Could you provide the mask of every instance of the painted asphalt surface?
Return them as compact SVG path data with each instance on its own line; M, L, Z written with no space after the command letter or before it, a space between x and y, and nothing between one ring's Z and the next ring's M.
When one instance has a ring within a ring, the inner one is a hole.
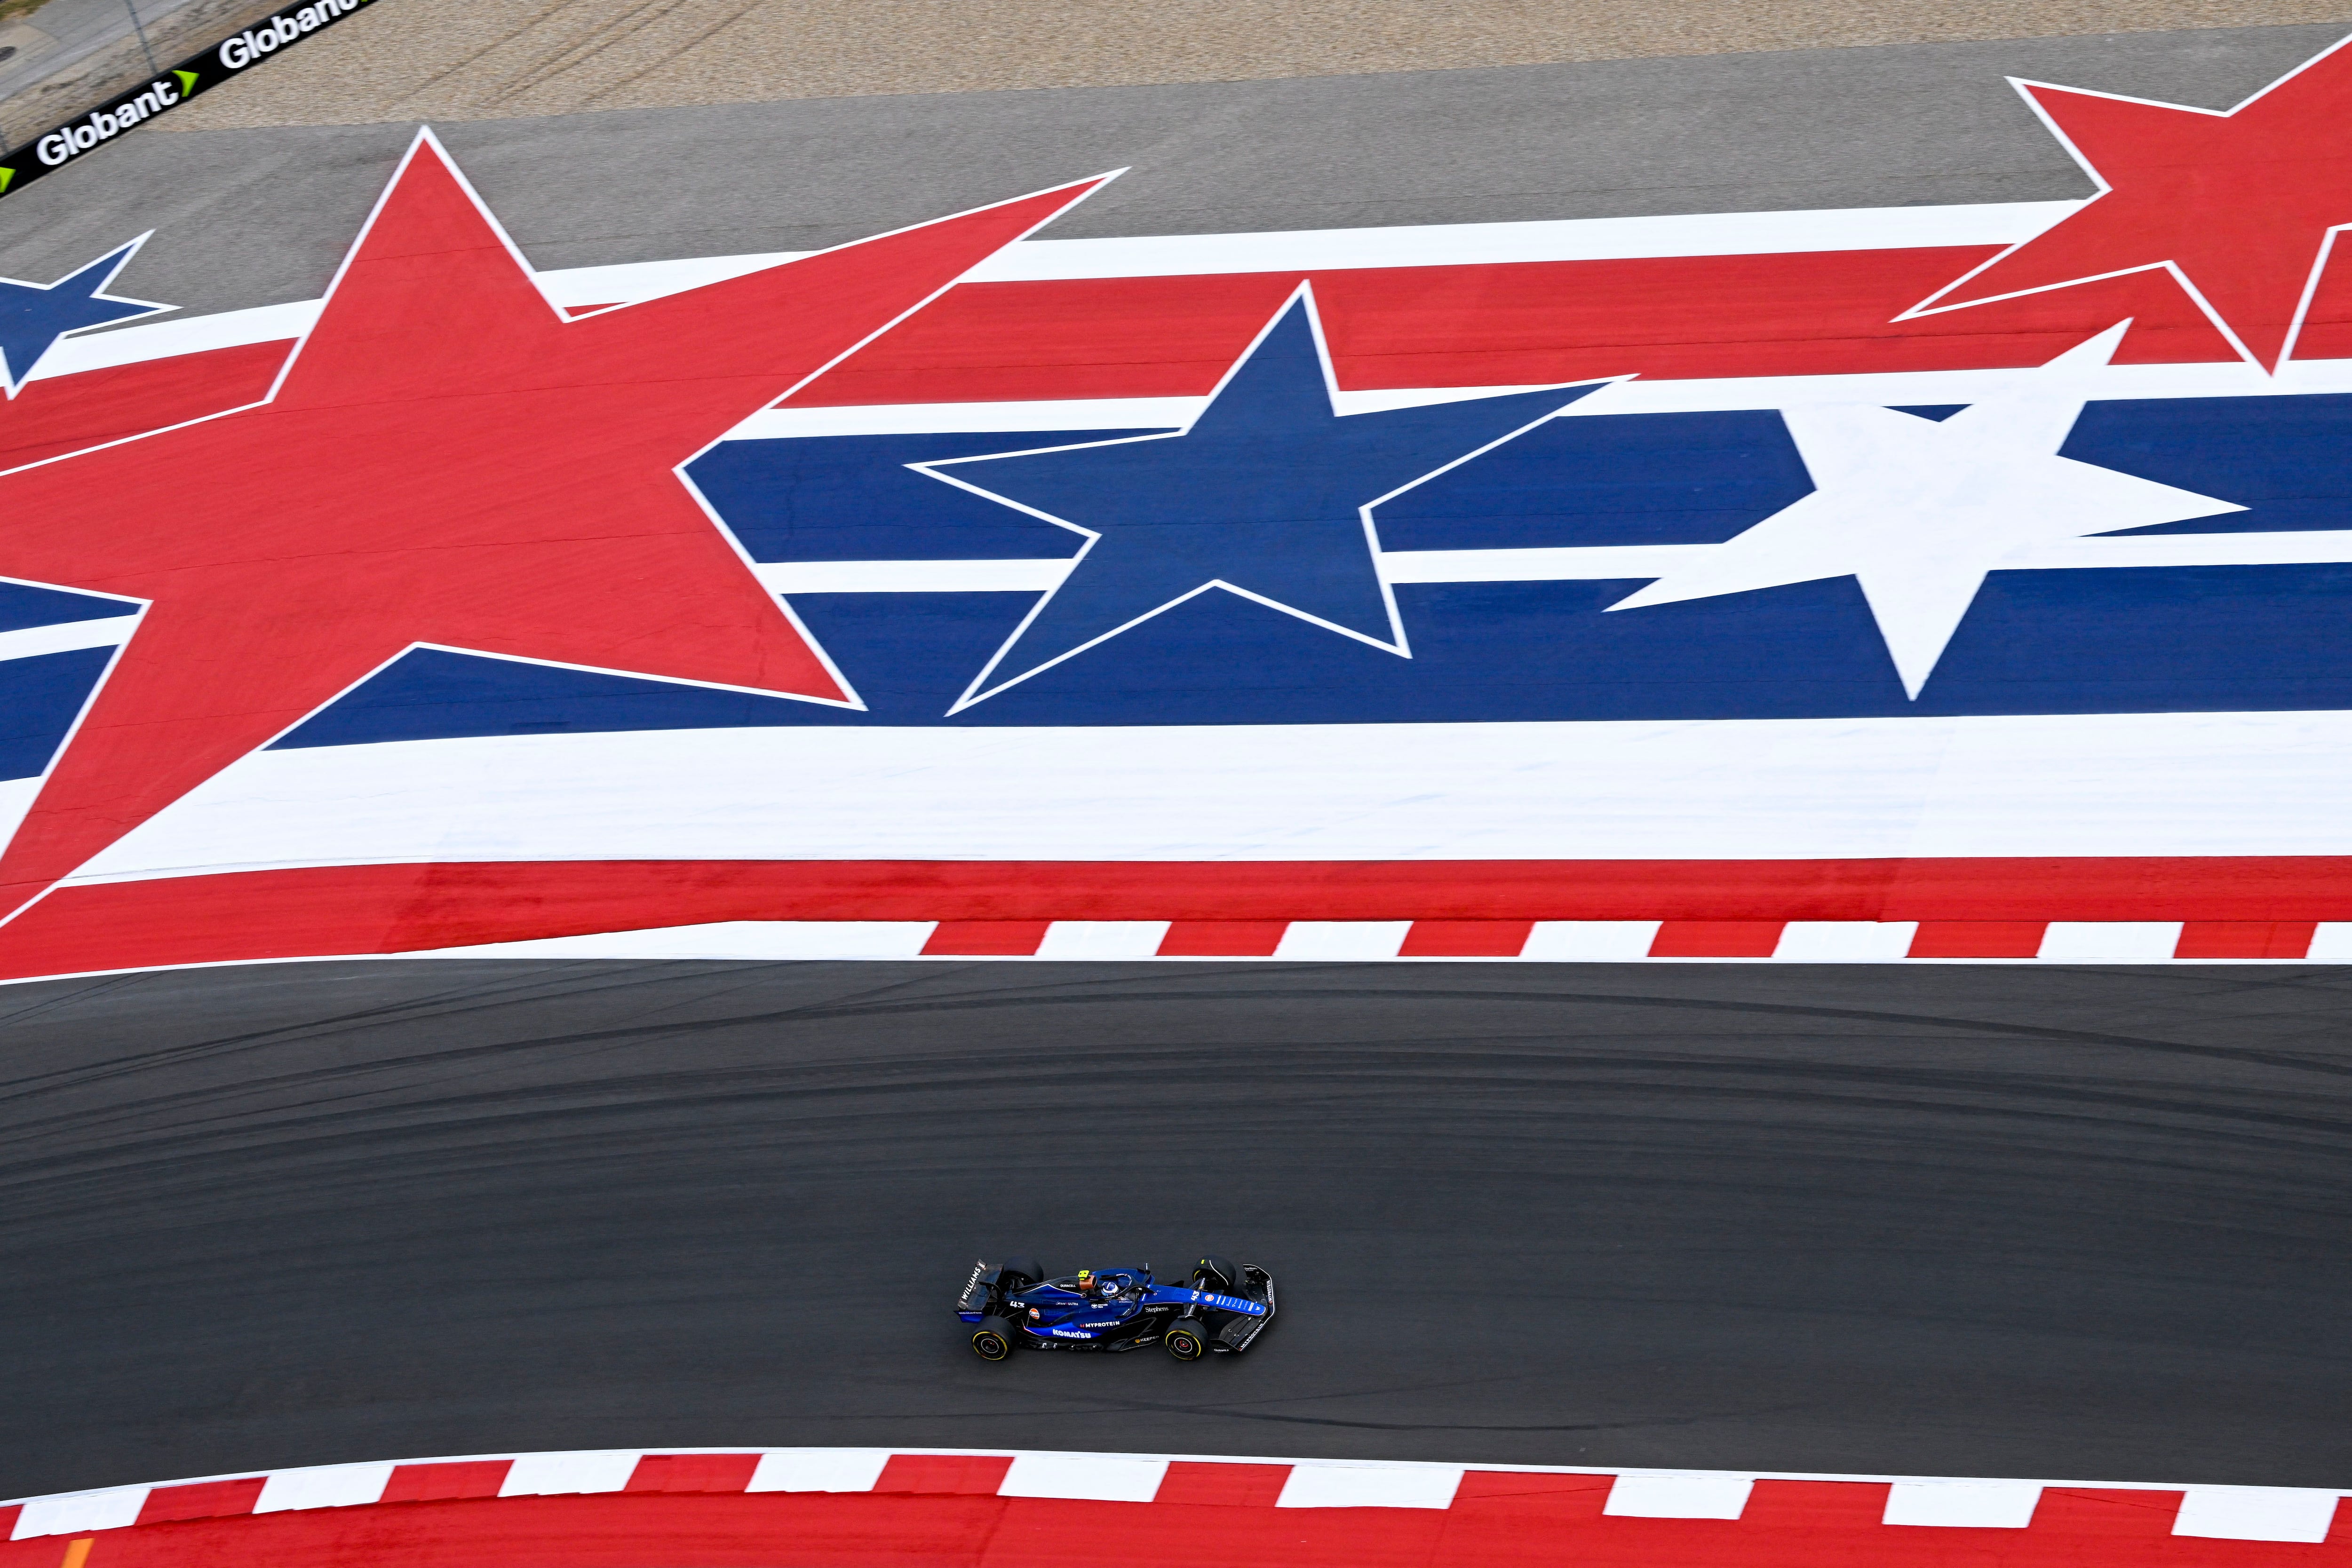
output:
M1220 84L835 99L445 124L444 139L536 266L553 267L819 247L1124 165L1133 172L1047 232L1069 237L2075 198L2093 188L2002 78L2009 74L2221 108L2257 89L2343 35L2338 25L1840 49ZM123 292L202 312L318 296L414 131L404 124L192 133L148 129L0 204L0 276L47 280L152 226L157 235L118 281Z
M0 1341L11 1348L0 1469L16 1493L399 1455L610 1447L923 1444L2338 1486L2347 1473L2352 1055L2339 1026L2351 978L2329 969L968 964L834 965L387 963L268 967L26 985L0 992L8 1051L0 1138ZM1209 1247L1267 1265L1282 1282L1286 1318L1250 1356L1187 1368L1152 1352L978 1364L962 1346L949 1306L976 1252L1034 1249L1051 1265L1185 1260Z

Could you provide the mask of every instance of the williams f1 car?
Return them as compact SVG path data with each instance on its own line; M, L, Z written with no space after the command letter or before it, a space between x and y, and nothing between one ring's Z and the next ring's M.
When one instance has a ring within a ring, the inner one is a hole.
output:
M1148 1264L1050 1277L1033 1258L976 1263L957 1305L958 1316L968 1328L972 1350L984 1360L1003 1361L1017 1349L1127 1351L1159 1342L1179 1361L1197 1361L1213 1353L1240 1354L1254 1343L1274 1317L1276 1306L1274 1281L1265 1270L1210 1257L1199 1260L1184 1285L1160 1285Z

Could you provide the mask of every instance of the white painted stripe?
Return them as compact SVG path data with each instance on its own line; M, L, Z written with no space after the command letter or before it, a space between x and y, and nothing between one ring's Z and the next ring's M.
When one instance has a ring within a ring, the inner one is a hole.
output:
M770 591L778 594L972 591L1047 591L1059 585L1073 563L1066 559L1003 559L820 561L756 565L754 570Z
M869 1492L877 1482L893 1452L887 1449L835 1448L763 1453L745 1490L756 1492Z
M1660 577L1707 556L1714 545L1669 545L1571 547L1383 552L1378 559L1381 574L1392 583L1640 579Z
M1885 1524L1927 1527L2022 1529L2028 1527L2042 1490L2040 1485L2027 1482L1902 1481L1891 1486L1883 1521Z
M2169 960L2179 942L2183 923L2172 922L2052 922L2047 927L2038 955L2042 959L2081 962L2120 962Z
M137 625L138 617L134 614L22 628L0 632L0 662L97 647L110 646L124 641Z
M778 439L850 434L1034 433L1083 430L1140 430L1185 426L1208 404L1206 396L1168 398L1029 401L972 403L931 403L771 408L750 416L730 433L729 439ZM1018 442L1007 444L1007 450L1019 450Z
M1295 1465L1276 1502L1278 1508L1383 1508L1450 1509L1463 1473L1463 1468L1437 1466L1391 1467L1374 1465L1321 1464L1309 1462Z
M10 1539L16 1540L125 1527L134 1523L153 1488L137 1485L26 1500L12 1530Z
M259 752L241 758L97 856L76 883L293 865L524 860L1111 860L1620 859L1633 844L1653 858L1779 859L1984 856L2345 854L2352 852L2352 814L2341 810L2341 779L2352 771L2352 711L1800 720L1030 728L739 728L663 732L509 736ZM1539 932L1533 956L1601 956L1545 947L1562 936Z
M1152 1500L1167 1471L1168 1460L1081 1453L1024 1453L1015 1457L998 1491L998 1496L1148 1503Z
M935 922L775 922L710 923L436 949L429 956L446 957L706 959L716 960L900 959L917 956L935 927Z
M1163 921L1055 921L1049 925L1036 956L1058 959L1130 959L1154 956L1171 923Z
M521 1455L514 1459L498 1495L504 1497L612 1493L623 1490L642 1455L640 1451L594 1450Z
M1662 923L1656 920L1639 921L1575 921L1536 923L1520 955L1522 958L1552 961L1621 961L1645 957Z
M1284 959L1336 960L1381 959L1395 957L1410 929L1412 921L1362 922L1322 922L1298 921L1289 924L1273 956Z
M1366 267L1720 256L1864 249L2002 245L2031 237L2079 208L2076 201L1529 221L1237 234L1029 241L1011 246L968 274L971 281L1015 281L1342 269Z
M1779 960L1810 962L1876 962L1904 959L1916 933L1917 922L1791 922L1785 926L1772 956Z
M271 1473L252 1508L255 1513L365 1505L379 1501L395 1467L390 1463L362 1463L310 1468Z
M1673 1473L1621 1473L1612 1487L1603 1511L1606 1515L1626 1517L1737 1520L1742 1513L1752 1487L1752 1478L1741 1475Z
M2352 561L2352 529L2290 532L2090 538L2020 550L1999 570L2118 570L2190 566L2308 564ZM1382 552L1376 558L1381 575L1392 584L1655 579L1706 557L1713 545L1559 547ZM1057 586L1074 564L1066 559L765 562L754 570L774 592L1046 591Z
M2200 1486L2188 1489L2171 1532L2177 1536L2315 1543L2326 1541L2340 1494L2327 1490L2242 1486Z

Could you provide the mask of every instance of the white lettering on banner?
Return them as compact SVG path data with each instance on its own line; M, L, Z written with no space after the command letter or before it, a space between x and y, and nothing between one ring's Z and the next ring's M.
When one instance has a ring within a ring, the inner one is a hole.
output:
M136 95L111 110L93 110L82 124L61 128L40 138L36 144L36 153L43 164L53 168L180 101L177 86L167 80L152 81Z
M291 14L274 17L257 28L248 29L220 45L216 55L222 66L231 70L241 69L288 43L357 8L364 0L317 0Z

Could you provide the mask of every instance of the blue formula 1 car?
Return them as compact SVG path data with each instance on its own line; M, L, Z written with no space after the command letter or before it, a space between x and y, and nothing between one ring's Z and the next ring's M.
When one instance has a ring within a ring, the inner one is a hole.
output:
M1149 1265L1094 1270L1053 1279L1033 1258L976 1264L957 1304L958 1316L969 1328L972 1350L984 1360L1003 1361L1016 1349L1127 1351L1159 1342L1179 1361L1196 1361L1213 1353L1238 1354L1250 1348L1272 1320L1276 1307L1273 1278L1265 1270L1209 1256L1197 1261L1185 1286L1159 1284Z

